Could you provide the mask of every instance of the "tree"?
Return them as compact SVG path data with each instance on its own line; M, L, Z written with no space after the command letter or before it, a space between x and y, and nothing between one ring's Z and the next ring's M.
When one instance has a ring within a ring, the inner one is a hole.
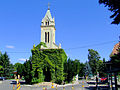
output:
M101 4L104 4L106 8L107 6L109 11L110 10L112 13L113 11L113 15L110 16L110 18L114 18L114 21L113 19L112 24L118 24L116 25L120 24L120 0L99 0L100 5Z
M82 63L80 63L80 60L75 59L74 61L69 58L65 64L64 67L65 77L65 81L70 82L72 81L73 77L77 75L78 73L79 76L83 76L84 75L84 71L83 70L85 65Z
M80 68L80 61L76 59L73 61L72 60L73 64L73 68L72 66L73 70L73 76L77 76L75 75L79 74Z
M13 78L14 76L13 72L16 71L14 69L14 65L12 64L10 64L9 69L10 76L8 77Z
M111 61L113 67L116 68L120 68L120 47L118 50L119 52L118 53L113 55L113 56L110 57L110 61Z
M6 52L3 54L1 52L0 57L0 64L2 67L1 74L2 72L1 76L8 77L10 76L10 61L8 56Z
M21 78L23 76L23 72L24 68L23 64L19 63L15 63L15 65L14 65L16 72L17 70L17 75L20 75Z
M80 63L79 74L80 77L83 77L85 73L84 70L85 64L84 63Z
M106 67L104 63L105 62L105 58L104 57L102 62L102 60L100 60L96 63L99 63L97 64L98 66L98 70L100 78L101 77L105 76L106 72Z
M100 57L98 52L92 49L88 49L89 52L88 57L89 63L92 70L92 72L94 75L97 74L98 69L99 67L97 62L99 61Z
M84 70L85 76L87 76L92 77L92 73L91 68L88 62L86 62L85 65Z
M65 81L70 82L71 82L73 77L73 73L72 60L71 61L70 57L64 65L64 69L65 77Z
M23 70L24 74L23 73L24 76L24 80L25 78L26 83L31 84L33 83L31 83L32 81L32 57L30 57L29 60L25 60L27 61L23 64L24 66L24 72Z
M0 70L3 68L0 64Z

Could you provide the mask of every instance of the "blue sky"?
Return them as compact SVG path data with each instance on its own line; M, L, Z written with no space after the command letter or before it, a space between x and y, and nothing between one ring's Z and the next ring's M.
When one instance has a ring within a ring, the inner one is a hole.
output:
M120 34L120 25L112 25L110 24L112 20L109 17L112 13L106 9L103 5L99 5L98 0L1 0L0 3L0 51L4 52L7 51L11 61L11 63L21 62L22 64L26 58L27 60L31 54L31 50L34 44L36 45L40 43L40 39L41 33L40 25L41 21L47 11L48 1L50 4L51 15L55 17L56 27L56 44L57 44L61 43L62 47L70 58L74 59L78 59L82 62L83 62L87 61L88 49L93 49L98 51L101 57L101 59L104 58L109 59L109 56L112 51L113 47L118 41L118 37ZM108 44L104 44L104 42L106 43Z

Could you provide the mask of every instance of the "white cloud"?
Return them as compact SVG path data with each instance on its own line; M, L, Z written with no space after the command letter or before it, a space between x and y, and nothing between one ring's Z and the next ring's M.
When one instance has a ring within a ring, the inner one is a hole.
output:
M9 48L12 49L16 47L10 45L6 45L6 48Z
M21 58L17 60L21 61L26 61L28 59L23 58Z

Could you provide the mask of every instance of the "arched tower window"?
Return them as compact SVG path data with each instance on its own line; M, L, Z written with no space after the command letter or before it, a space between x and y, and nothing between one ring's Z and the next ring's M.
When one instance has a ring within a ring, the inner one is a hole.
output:
M49 31L48 33L48 44L49 42Z
M45 44L47 41L47 32L45 32Z
M46 21L46 25L47 27L47 23Z
M45 43L49 43L49 32L45 32Z
M46 24L44 25L49 26L49 21L44 23Z
M49 26L49 22L48 20L48 24Z

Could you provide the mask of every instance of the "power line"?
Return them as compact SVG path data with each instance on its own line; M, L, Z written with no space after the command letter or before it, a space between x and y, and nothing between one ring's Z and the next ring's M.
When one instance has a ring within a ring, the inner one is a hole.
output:
M118 41L116 40L114 41L110 41L99 43L93 44L82 46L71 48L62 48L65 50L78 49L86 48L94 46L100 46L104 45ZM30 52L6 52L9 53L32 53Z
M63 50L75 49L85 48L93 46L99 46L111 43L116 42L118 40L114 41L110 41L101 43L99 43L88 45L77 47L65 49Z
M31 53L29 52L6 52L9 53Z

